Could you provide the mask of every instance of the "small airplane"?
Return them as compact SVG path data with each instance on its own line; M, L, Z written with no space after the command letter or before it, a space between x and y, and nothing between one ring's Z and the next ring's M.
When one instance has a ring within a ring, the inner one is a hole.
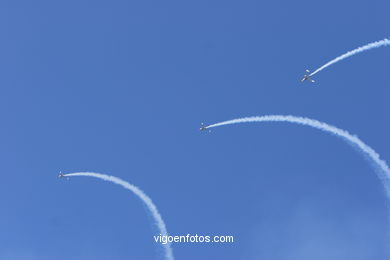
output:
M67 180L69 180L69 177L67 176L65 176L65 174L61 172L60 173L59 175L58 173L58 178L62 178L66 177Z
M201 123L201 126L199 130L202 131L208 130L207 126L208 128L208 126L203 123ZM211 132L211 130L208 131Z
M306 69L306 73L301 81L302 82L306 81L307 80L308 80L313 83L315 82L312 78L311 80L310 71Z
M203 123L201 123L200 131L203 131L207 129L206 127L208 127Z

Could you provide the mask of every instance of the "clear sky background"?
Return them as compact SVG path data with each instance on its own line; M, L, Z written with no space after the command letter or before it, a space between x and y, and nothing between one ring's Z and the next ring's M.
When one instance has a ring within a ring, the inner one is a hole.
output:
M390 257L390 230L387 201L382 186L369 162L341 139L308 127L279 123L237 125L217 128L211 133L198 131L201 122L212 123L244 116L272 114L289 114L314 118L350 131L378 151L385 160L390 161L389 139L390 47L385 47L360 54L326 69L315 76L316 83L300 82L306 68L313 70L333 58L351 49L390 36L389 0L359 1L229 1L118 1L4 1L0 2L0 144L0 207L0 260L160 259L162 255L153 240L153 231L147 211L137 197L118 186L98 180L84 177L65 180L56 178L59 172L92 171L118 176L140 187L154 200L171 234L234 235L234 244L173 244L175 259L318 260L382 260Z

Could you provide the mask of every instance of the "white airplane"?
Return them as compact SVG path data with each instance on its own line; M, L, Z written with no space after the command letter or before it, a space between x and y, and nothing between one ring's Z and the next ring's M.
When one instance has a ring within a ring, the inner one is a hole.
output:
M311 81L312 83L316 82L312 79L311 80L310 71L306 69L306 73L301 81L302 82L306 81L307 80Z
M69 180L69 177L65 176L65 174L61 172L60 172L58 176L58 178L61 178L66 177L67 180Z

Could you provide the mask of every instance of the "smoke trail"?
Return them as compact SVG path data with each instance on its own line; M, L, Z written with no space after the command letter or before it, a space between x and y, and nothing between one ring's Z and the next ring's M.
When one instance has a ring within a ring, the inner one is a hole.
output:
M335 135L341 137L355 145L366 155L374 161L376 167L377 165L381 171L377 171L378 177L382 182L385 188L386 194L390 200L390 170L386 162L382 160L377 152L358 138L357 136L351 134L346 131L319 121L307 118L288 115L267 115L263 116L247 117L225 121L207 126L206 129L226 125L242 123L257 122L285 122L299 124L312 127Z
M104 174L89 172L78 172L74 173L64 174L63 177L80 176L85 176L98 178L107 181L117 184L132 192L142 200L145 204L149 210L162 236L167 236L168 234L165 223L164 222L154 203L152 202L151 198L146 195L142 190L135 186L119 178L112 176ZM172 250L169 242L168 244L163 245L165 250L165 258L168 260L172 260L174 259Z
M382 46L390 45L390 39L383 39L385 40L376 41L355 49L344 54L330 61L313 72L308 76L312 76L321 71L327 67L344 59L354 55L361 52L369 50L373 48L378 48Z

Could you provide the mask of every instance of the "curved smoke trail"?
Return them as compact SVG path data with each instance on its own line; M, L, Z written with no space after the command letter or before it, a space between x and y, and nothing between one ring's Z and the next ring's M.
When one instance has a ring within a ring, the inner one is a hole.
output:
M327 67L344 59L354 55L361 52L369 50L373 48L377 48L383 46L390 45L390 39L383 39L385 40L376 41L355 49L344 54L330 61L313 72L308 76L312 76L321 71Z
M386 194L390 200L390 170L386 162L382 160L377 152L358 138L357 136L351 134L346 131L320 121L302 117L298 117L289 115L266 115L264 116L247 117L225 121L207 126L206 129L226 125L242 123L257 122L285 122L299 124L312 127L335 135L341 137L355 145L365 154L372 159L376 166L378 166L381 171L377 171L378 176L382 182L385 188Z
M154 203L152 202L151 198L146 195L142 190L135 186L119 178L112 176L104 174L89 172L78 172L74 173L64 174L63 177L81 176L85 176L98 178L119 185L132 192L142 200L145 204L149 210L162 236L167 236L168 234L165 223L164 222ZM172 260L174 259L172 250L169 243L163 245L165 250L165 258L168 260Z

